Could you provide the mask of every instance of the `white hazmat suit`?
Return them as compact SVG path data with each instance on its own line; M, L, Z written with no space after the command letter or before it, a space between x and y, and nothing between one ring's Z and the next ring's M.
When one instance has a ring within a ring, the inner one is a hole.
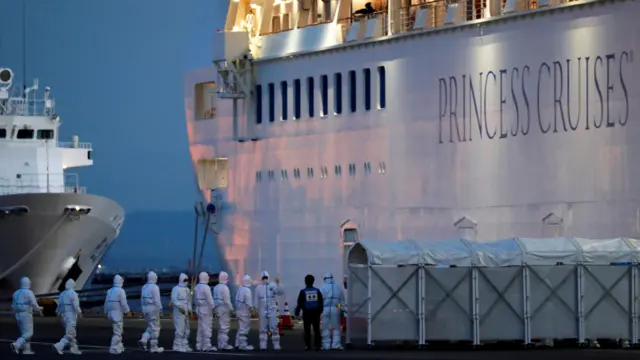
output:
M69 349L72 354L80 355L81 353L78 347L76 330L77 318L82 316L82 312L80 305L79 298L75 290L76 285L74 279L68 279L65 285L65 289L59 296L56 312L62 319L63 326L65 330L65 335L59 342L53 345L54 349L60 354L63 354L65 348L69 345Z
M327 272L324 277L324 283L320 290L323 297L323 306L324 308L321 319L322 323L322 350L337 349L342 349L341 342L340 317L340 312L338 308L338 304L344 304L344 292L341 284L335 284L332 272Z
M230 291L227 285L229 275L223 271L219 273L219 283L214 287L213 294L216 314L219 322L218 337L218 349L223 350L232 350L233 348L229 343L230 317L233 310L233 305L231 302Z
M256 299L255 303L258 308L259 316L259 334L260 350L267 350L267 340L271 332L271 339L274 350L280 350L280 339L279 332L277 327L278 323L277 310L278 310L277 297L284 295L284 291L276 284L269 281L269 275L267 271L261 271L262 284L257 285L255 292Z
M104 311L107 315L107 317L112 323L112 328L113 334L109 350L110 354L120 354L125 351L122 342L124 313L130 312L125 291L122 287L125 280L119 275L114 276L113 286L107 293L104 306Z
M141 305L145 320L147 324L147 328L138 342L139 346L146 352L148 348L151 353L162 353L165 349L158 346L158 340L160 332L160 315L162 311L162 306L159 287L158 288L157 281L158 277L156 273L152 271L147 274L147 283L141 288ZM146 346L149 342L149 348Z
M189 287L189 280L187 274L181 273L179 277L179 284L172 289L171 300L173 307L173 313L175 332L173 346L173 350L179 352L189 352L193 350L189 345L190 323L189 318L192 308L191 293Z
M33 335L33 319L32 312L36 310L42 317L42 309L38 304L34 294L30 289L31 285L31 281L27 276L20 279L20 289L13 293L12 309L15 315L21 336L14 342L10 344L12 349L15 353L30 354L34 354L30 346L30 340Z
M196 286L194 292L195 303L198 320L198 325L196 346L196 350L201 351L217 351L217 348L211 345L213 317L213 310L215 306L210 286L208 285L210 280L209 275L205 272L201 272L199 275L199 282Z
M250 329L251 311L253 307L251 286L253 281L249 275L245 275L242 280L242 287L238 289L235 299L236 311L236 316L238 320L238 330L236 336L235 346L241 350L249 351L254 349L250 344L249 346L247 337Z

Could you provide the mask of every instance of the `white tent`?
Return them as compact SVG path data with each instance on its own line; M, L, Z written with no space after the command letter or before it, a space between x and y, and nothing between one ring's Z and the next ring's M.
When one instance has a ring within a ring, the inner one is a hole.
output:
M640 240L619 238L600 240L573 238L511 238L492 242L473 242L463 239L454 239L443 241L407 240L385 242L364 240L356 244L349 254L349 263L377 265L444 265L462 267L478 266L485 267L502 267L506 266L574 264L609 265L613 263L640 263Z
M348 255L349 270L347 336L349 340L366 340L369 345L380 340L415 340L421 345L429 341L471 341L477 345L487 341L503 341L521 340L528 344L537 339L574 339L583 344L589 339L629 339L635 343L640 343L640 263L640 240L620 238L598 240L577 238L511 238L497 241L481 243L460 239L441 241L409 240L387 242L363 241L353 246Z

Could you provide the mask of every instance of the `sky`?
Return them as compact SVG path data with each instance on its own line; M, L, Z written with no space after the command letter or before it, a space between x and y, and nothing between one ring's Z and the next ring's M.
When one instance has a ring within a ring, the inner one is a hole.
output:
M218 0L62 0L0 0L0 67L10 67L22 79L24 62L28 81L38 76L41 88L49 85L56 100L56 109L63 122L59 140L69 142L71 135L79 135L81 142L92 142L94 166L73 170L80 174L80 182L91 193L111 198L123 206L127 214L123 230L104 260L106 265L118 268L161 266L185 266L192 251L194 214L192 205L200 198L190 160L184 112L183 77L185 71L210 65L212 35L225 21L227 1ZM26 62L23 54L23 1L26 5ZM217 258L212 246L206 261L215 262Z

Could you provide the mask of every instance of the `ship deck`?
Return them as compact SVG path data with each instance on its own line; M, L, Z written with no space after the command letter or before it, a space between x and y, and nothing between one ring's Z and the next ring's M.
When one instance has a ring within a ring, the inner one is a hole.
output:
M395 358L441 360L450 359L487 360L504 360L516 358L523 360L531 360L543 358L547 360L565 360L569 357L588 359L637 359L638 351L611 349L568 349L492 351L483 350L471 351L405 351L378 349L370 351L364 350L351 350L340 352L303 352L302 331L294 329L286 332L281 338L281 344L284 350L280 352L230 352L181 354L165 350L166 356L174 358L213 357L225 359L234 359L252 357L267 359L304 357L340 359L365 358ZM79 320L78 339L83 355L91 355L94 360L112 358L108 351L111 333L110 323L104 318L85 318ZM59 319L50 317L41 318L34 317L34 335L32 339L32 348L36 353L32 358L51 358L55 353L51 347L64 334ZM158 356L142 352L137 347L136 343L145 327L144 321L140 319L125 319L124 341L125 353L119 358L136 359ZM0 338L0 358L8 358L14 357L9 345L18 335L14 317L3 313L0 317L0 327L2 331ZM162 320L162 329L159 343L166 348L170 348L173 340L173 327L170 319ZM257 346L257 322L253 321L250 336L251 345ZM191 321L191 342L194 346L197 327L196 321ZM231 340L235 339L235 325L232 320ZM214 340L217 333L214 326Z

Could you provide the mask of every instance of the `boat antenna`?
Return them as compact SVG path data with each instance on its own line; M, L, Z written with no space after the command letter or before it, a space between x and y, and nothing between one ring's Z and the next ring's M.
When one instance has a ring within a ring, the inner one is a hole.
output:
M23 88L23 98L26 98L26 83L27 61L27 19L26 10L27 12L26 0L22 0L22 33L23 39L22 37L23 63L23 77L22 79L24 83Z

